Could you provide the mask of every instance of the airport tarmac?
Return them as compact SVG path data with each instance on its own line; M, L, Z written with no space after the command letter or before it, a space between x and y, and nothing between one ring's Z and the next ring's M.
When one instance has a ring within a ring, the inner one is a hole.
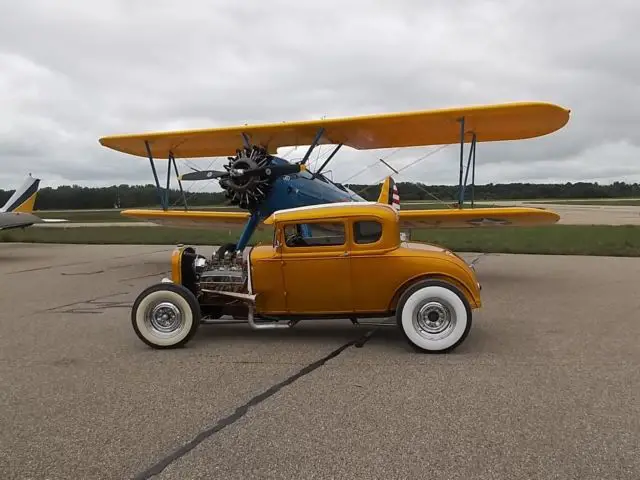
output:
M347 321L304 322L288 331L251 331L247 325L204 326L184 350L156 351L147 347L132 333L128 310L137 293L167 273L171 246L112 246L20 244L4 243L0 245L1 302L0 321L0 479L230 479L418 478L475 479L640 479L640 333L639 258L472 254L483 289L484 308L476 314L470 336L458 350L448 355L420 355L411 350L395 328L354 327Z

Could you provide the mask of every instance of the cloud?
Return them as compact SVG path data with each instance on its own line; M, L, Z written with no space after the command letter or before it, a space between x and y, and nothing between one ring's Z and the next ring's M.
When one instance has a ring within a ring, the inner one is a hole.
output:
M96 1L67 0L63 5L40 0L0 4L0 100L4 110L0 120L0 178L2 188L14 188L29 171L43 179L43 185L80 184L147 183L153 181L148 161L104 149L97 138L108 134L305 119L523 100L551 101L572 109L572 117L567 127L547 137L523 141L479 145L477 182L530 181L640 181L640 135L636 127L640 119L640 72L633 59L640 57L640 43L633 19L640 15L640 3L621 0L607 2L559 0L555 2L503 1L420 2L415 0L337 2L239 1L156 1L152 7L140 0ZM436 149L429 148L359 152L346 148L330 163L332 177L340 182L363 170L352 182L364 183L378 181L389 171L376 159L393 153L388 161L397 169ZM458 170L457 146L449 146L404 171L399 180L416 180L428 183L457 183ZM179 162L183 171L187 164L209 167L211 159ZM331 147L322 147L321 154L328 155Z

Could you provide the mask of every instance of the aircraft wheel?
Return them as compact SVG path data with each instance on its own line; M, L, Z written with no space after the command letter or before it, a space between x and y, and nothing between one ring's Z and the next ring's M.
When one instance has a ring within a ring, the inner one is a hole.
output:
M236 247L236 243L227 243L219 247L215 254L215 255L218 260L222 260L226 252L231 252L235 251Z
M417 350L426 353L444 353L452 350L462 343L469 333L472 322L472 313L468 301L458 288L446 282L433 280L426 280L413 285L402 294L399 300L396 316L398 325L402 331L407 341Z
M162 349L179 347L187 343L195 333L200 324L201 317L199 304L193 293L181 285L170 283L159 283L146 288L136 299L133 305L131 316L131 321L136 335L145 343L153 348Z

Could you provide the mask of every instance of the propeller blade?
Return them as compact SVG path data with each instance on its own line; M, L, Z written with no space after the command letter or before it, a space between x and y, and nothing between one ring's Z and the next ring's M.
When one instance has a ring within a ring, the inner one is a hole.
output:
M257 168L249 170L245 170L237 174L231 171L231 176L239 180L250 177L260 177L264 175L268 177L274 178L285 175L297 173L306 168L302 165L298 164L292 164L288 165L271 165L264 167Z
M196 171L184 174L180 176L180 180L189 181L208 180L231 176L240 180L244 178L267 175L265 176L273 178L289 174L294 174L306 169L304 165L298 164L292 164L288 165L279 165L262 167L250 170L238 171L220 171L210 170Z
M184 174L180 176L181 180L187 181L208 180L228 176L229 174L228 172L209 170L205 170L203 171L196 171Z

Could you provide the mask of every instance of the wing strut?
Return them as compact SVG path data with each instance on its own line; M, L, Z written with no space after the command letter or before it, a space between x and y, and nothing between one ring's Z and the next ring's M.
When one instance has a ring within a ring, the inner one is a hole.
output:
M244 147L250 150L251 148L251 143L248 135L244 132L243 131L241 135L242 135Z
M315 173L318 174L322 172L322 171L339 150L343 144L341 143L337 145L337 146L321 166Z
M156 183L157 193L159 197L160 203L164 210L166 210L164 203L164 198L162 194L158 176L155 166L154 160L152 155L148 141L144 141L153 174Z
M172 152L170 153L169 164L173 164L174 170L179 187L182 197L185 211L188 210L186 195L183 188L180 176L175 158ZM168 198L169 180L167 180L167 206L168 204ZM169 171L166 176L169 177Z
M236 245L236 252L240 252L243 251L256 228L260 222L261 218L259 212L255 210L251 215L244 228L238 241Z
M474 206L475 175L476 147L476 141L477 137L475 132L472 132L472 140L468 158L464 183L461 190L461 204L465 203L464 202L464 190L466 186L469 173L470 163L471 165L472 172L471 189L471 206Z
M183 189L176 161L172 152L169 151L166 180L166 187L163 193L154 160L148 141L145 140L145 147L147 152L154 178L158 195L162 209L165 211L169 209L169 195L171 170L172 164L178 182L184 205L184 209L188 210L187 202L185 193Z
M465 132L465 118L464 116L458 119L460 123L460 152L459 175L459 182L458 186L459 190L458 208L462 210L464 203L464 198L470 167L472 171L471 192L471 206L474 207L475 193L475 178L476 156L476 152L477 136L475 131ZM464 162L464 147L465 133L471 133L471 144L466 167L466 172L464 175L464 182L463 184Z
M385 165L390 169L397 174L399 174L400 173L389 164L381 158L378 160Z
M322 137L325 131L323 127L320 127L314 139L312 144L311 144L304 157L300 163L303 165L308 161L310 155L319 142Z

